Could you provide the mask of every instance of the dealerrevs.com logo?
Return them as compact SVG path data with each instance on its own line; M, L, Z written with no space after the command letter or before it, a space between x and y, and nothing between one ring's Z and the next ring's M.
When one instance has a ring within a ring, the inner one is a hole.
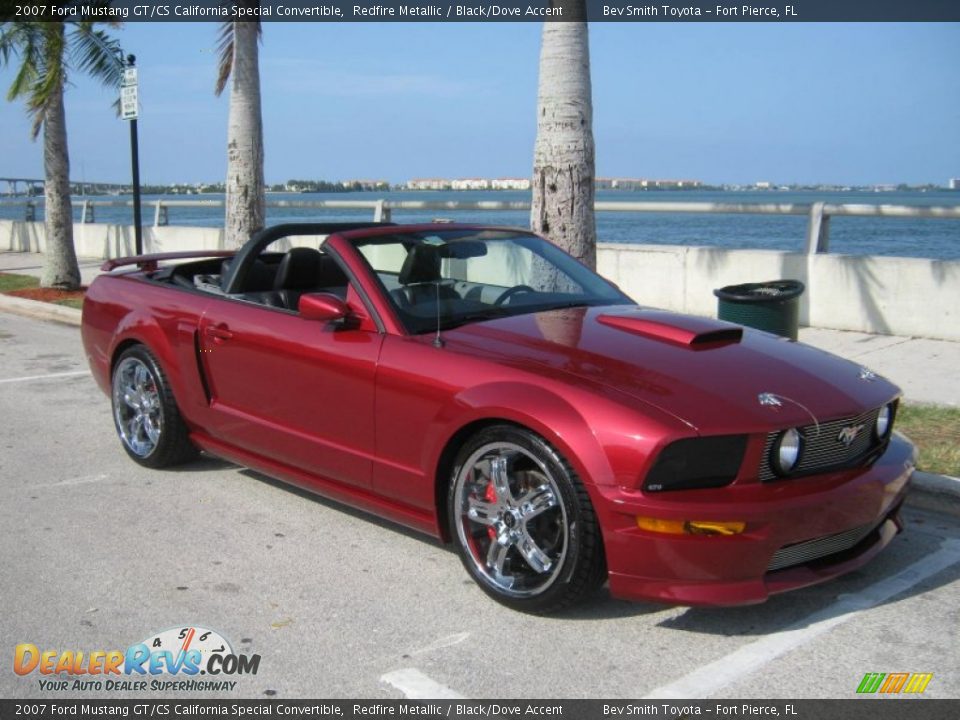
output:
M238 681L226 678L242 675L255 675L259 669L260 655L235 654L231 642L215 631L196 626L166 629L124 650L42 650L32 643L21 643L15 647L13 667L15 674L25 677L38 674L39 689L53 691L200 691L233 690Z

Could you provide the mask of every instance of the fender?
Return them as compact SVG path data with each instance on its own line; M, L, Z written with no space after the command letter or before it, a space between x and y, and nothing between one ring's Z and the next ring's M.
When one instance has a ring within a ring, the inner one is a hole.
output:
M457 394L439 413L427 435L429 439L424 448L424 468L437 468L442 451L461 429L477 421L500 419L524 426L545 438L574 468L586 483L605 484L612 482L612 471L586 420L576 408L562 397L544 387L518 382L509 381L489 383L468 388Z
M462 429L476 422L501 419L522 425L544 437L572 465L587 487L594 486L632 486L663 443L651 439L689 434L689 430L672 417L653 408L645 408L643 413L612 399L599 404L606 430L598 432L599 423L582 413L574 397L568 398L544 386L511 381L484 384L465 389L440 411L431 426L424 449L423 468L439 468L442 453ZM591 393L591 402L582 405L597 409L597 397ZM574 392L590 393L585 389Z
M198 424L199 416L205 408L205 394L201 381L195 351L195 333L198 327L199 315L192 317L184 316L165 318L167 325L163 327L149 309L133 309L119 321L111 342L109 354L112 363L119 347L131 341L142 343L154 354L167 377L181 414L190 426L194 427Z

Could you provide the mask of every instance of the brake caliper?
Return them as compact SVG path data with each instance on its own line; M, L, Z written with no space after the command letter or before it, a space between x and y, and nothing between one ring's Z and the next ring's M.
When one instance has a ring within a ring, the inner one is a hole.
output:
M491 481L487 486L484 494L484 498L488 503L496 504L498 499L494 485ZM491 541L496 541L497 533L493 526L488 526L487 531L489 537Z

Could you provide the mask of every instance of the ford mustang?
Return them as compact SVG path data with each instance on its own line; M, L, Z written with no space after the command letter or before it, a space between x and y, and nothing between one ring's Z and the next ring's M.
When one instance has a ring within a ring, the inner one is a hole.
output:
M362 224L284 224L261 231L239 250L150 255L108 261L86 295L81 335L94 376L111 401L116 430L126 454L139 464L155 469L190 460L201 450L451 542L477 585L499 602L522 611L548 613L582 599L606 582L612 596L684 604L734 605L762 602L772 593L808 586L860 567L887 545L901 528L899 512L915 464L914 448L893 430L899 397L898 388L867 369L802 344L721 321L645 308L546 240L523 230L447 224L404 225Z

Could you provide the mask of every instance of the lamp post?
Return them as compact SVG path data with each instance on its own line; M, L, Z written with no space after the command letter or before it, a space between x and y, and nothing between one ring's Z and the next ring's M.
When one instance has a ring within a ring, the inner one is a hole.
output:
M132 53L126 56L126 65L120 90L121 96L121 118L130 121L130 134L132 174L135 244L135 253L140 256L143 252L139 168L138 145L138 129L137 125L138 111L138 86L137 71L135 66L136 58Z

